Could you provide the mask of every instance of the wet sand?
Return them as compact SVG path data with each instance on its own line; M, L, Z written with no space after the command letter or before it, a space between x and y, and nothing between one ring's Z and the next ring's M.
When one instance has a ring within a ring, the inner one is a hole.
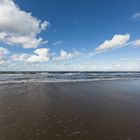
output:
M140 80L120 80L122 81L116 80L118 81L106 81L86 82L52 83L30 83L8 84L0 84L0 140L140 140Z

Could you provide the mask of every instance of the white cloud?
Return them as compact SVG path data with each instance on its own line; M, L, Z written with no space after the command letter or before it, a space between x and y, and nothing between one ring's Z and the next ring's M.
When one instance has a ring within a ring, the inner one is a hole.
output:
M60 54L56 59L57 60L67 60L77 56L80 56L81 54L81 53L76 51L71 53L72 52L67 52L63 50L62 51L61 49Z
M15 54L11 56L13 57L11 57L13 61L20 61L21 62L26 61L26 59L30 56L28 54L24 53L22 54Z
M59 41L52 43L53 46L62 45L63 43L63 41Z
M10 36L12 37L7 37L6 40L7 43L11 45L13 44L18 45L22 44L23 48L33 48L38 46L38 44L39 46L42 41L42 38L37 39L35 38L31 38L24 36Z
M32 53L34 54L21 53L23 54L14 54L11 56L11 60L16 61L28 63L44 63L49 61L50 60L59 61L66 60L76 57L80 56L82 53L77 51L71 52L67 52L63 50L60 51L60 55L59 56L55 56L55 53L54 55L51 53L50 53L48 48L39 48L41 49L37 49Z
M135 13L132 17L132 20L139 21L140 19L140 12Z
M4 59L1 59L0 57L0 66L4 66L8 64L8 60Z
M138 70L139 72L140 68L140 59L130 58L121 58L123 59L117 60L105 66L103 66L105 70L118 71L137 71Z
M3 57L11 52L8 51L8 49L1 47L0 48L0 57Z
M37 49L34 51L35 55L31 55L31 56L27 58L25 62L34 63L48 62L50 59L49 49L47 48L39 48L41 49Z
M107 49L111 49L116 47L124 45L130 38L130 34L126 34L124 35L114 35L112 39L110 40L105 40L103 44L101 44L97 49L96 47L96 51L102 51Z
M139 39L134 42L134 46L140 47L140 39Z
M9 62L8 61L5 57L6 55L10 53L6 48L0 47L0 65L5 65Z
M0 0L0 40L8 44L16 45L20 45L25 48L36 48L41 43L43 39L41 38L37 38L37 35L47 28L46 27L50 24L46 21L43 22L35 17L33 17L31 13L28 13L22 10L15 4L13 0Z
M41 49L36 49L34 52L34 54L29 54L25 53L21 54L16 54L12 55L11 59L14 61L24 62L29 63L37 63L48 62L49 61L51 56L49 52L49 49L47 48L39 48Z

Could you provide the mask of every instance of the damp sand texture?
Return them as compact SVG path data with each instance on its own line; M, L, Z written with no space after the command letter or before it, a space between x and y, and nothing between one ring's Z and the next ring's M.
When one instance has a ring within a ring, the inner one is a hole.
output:
M114 81L105 81L83 82L74 82L40 83L26 83L0 84L0 140L140 140L140 80L118 80Z

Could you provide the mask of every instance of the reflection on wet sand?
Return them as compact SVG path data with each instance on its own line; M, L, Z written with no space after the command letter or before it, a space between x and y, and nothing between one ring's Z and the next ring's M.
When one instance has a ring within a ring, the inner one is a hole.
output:
M139 140L140 136L139 129L140 131L140 107L139 109L140 101L140 91L139 80L131 80L127 81L123 80L124 81L101 81L91 82L59 83L31 83L9 84L1 84L0 87L0 140L42 140L46 139L51 140L91 140L95 139L102 140L126 140L130 139Z

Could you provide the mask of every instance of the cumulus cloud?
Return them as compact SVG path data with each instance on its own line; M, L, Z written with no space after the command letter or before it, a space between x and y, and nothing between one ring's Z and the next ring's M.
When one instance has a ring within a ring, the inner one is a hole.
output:
M41 49L36 49L34 52L34 54L25 54L27 53L19 54L15 54L11 56L13 57L11 57L13 61L16 61L30 63L39 63L48 62L49 61L51 56L49 52L49 49L47 48L39 48Z
M37 49L34 51L35 55L32 55L26 59L26 62L33 63L47 62L50 60L50 56L49 49L47 48L39 48L41 49Z
M140 12L135 13L132 17L132 20L137 21L139 21L140 19Z
M0 47L0 65L4 65L8 63L8 60L6 59L6 55L10 53L6 48Z
M130 34L127 34L123 35L114 35L112 39L110 40L105 40L97 49L96 47L96 51L101 51L114 48L119 46L123 46L130 38Z
M81 53L76 51L74 52L67 52L63 50L62 51L61 49L60 54L56 59L57 60L67 60L77 56L80 56L81 54Z
M11 57L13 61L20 61L21 62L26 61L27 58L29 58L29 54L24 53L22 54L15 54L11 56L13 57Z
M134 42L134 46L139 47L140 47L140 39L139 39Z
M50 24L46 21L43 22L35 17L33 17L31 13L28 13L22 10L17 6L13 0L0 0L0 40L8 44L15 45L20 45L25 48L35 48L42 43L43 39L41 38L37 38L37 35L47 28L46 27Z
M63 41L59 41L52 43L53 46L62 45L63 43Z
M1 47L0 48L0 57L2 57L10 53L8 50L8 49Z

